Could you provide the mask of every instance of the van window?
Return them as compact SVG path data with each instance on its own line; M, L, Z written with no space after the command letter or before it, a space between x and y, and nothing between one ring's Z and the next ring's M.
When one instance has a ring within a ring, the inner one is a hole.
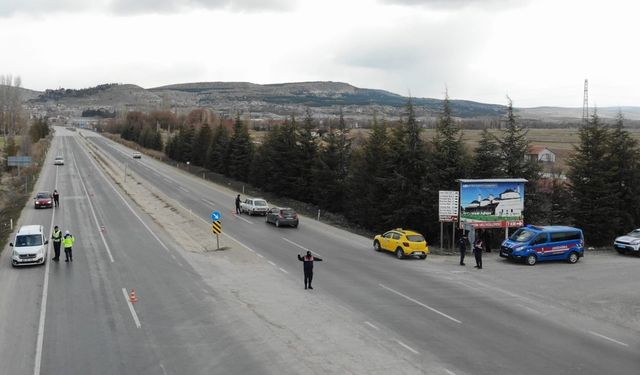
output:
M38 246L42 245L42 237L43 236L34 234L35 235L18 235L16 239L16 247L21 247Z
M513 234L509 237L509 239L516 242L520 242L524 243L529 241L535 234L537 233L532 231L525 228L520 228Z
M531 244L532 245L534 245L543 244L547 242L547 234L545 233L539 233Z
M576 231L572 231L568 232L569 231L565 232L557 232L551 233L551 241L554 242L558 242L576 240L581 240L581 237L580 232Z

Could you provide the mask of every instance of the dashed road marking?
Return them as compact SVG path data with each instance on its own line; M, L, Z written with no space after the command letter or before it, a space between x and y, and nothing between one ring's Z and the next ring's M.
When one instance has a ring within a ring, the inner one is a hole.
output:
M284 270L283 268L279 267L279 271L280 269L283 273L288 274L288 271Z
M400 345L407 349L415 354L419 354L419 352L414 349L401 341L396 339L395 341Z
M609 337L592 331L587 331L591 334L595 336L606 340L617 344L623 346L628 347L629 345L620 341L614 339Z
M423 307L444 317L457 323L462 324L461 320L456 319L449 315L442 312L423 303L403 294L403 293L397 291L382 284L379 284L379 286L396 294L402 297Z
M371 323L367 321L366 321L363 323L369 326L378 331L381 330L378 327Z
M284 237L282 237L282 239L306 251L310 251L313 253L318 254L316 255L322 256L322 255L315 251L313 251L299 244Z

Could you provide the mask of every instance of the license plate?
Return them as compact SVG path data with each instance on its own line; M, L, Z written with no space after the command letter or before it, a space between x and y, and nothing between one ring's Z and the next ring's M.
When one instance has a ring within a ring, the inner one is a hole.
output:
M615 247L620 248L625 248L623 247L625 246L621 245L616 244Z

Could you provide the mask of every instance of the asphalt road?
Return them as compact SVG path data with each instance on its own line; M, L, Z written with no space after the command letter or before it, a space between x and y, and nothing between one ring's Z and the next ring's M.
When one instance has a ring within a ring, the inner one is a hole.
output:
M216 292L180 257L179 246L114 188L82 149L76 135L63 132L54 138L52 149L66 157L65 167L45 168L39 182L43 189L56 185L61 193L61 208L36 212L27 206L22 224L43 224L49 233L52 222L78 235L73 264L47 262L47 266L11 270L6 250L0 261L0 336L0 373L14 374L197 373L266 373L287 372L271 363L269 353L256 354L246 343L233 316L216 316ZM501 283L490 270L492 266L515 271L521 266L486 261L485 271L474 271L456 266L457 259L397 260L390 254L373 252L370 240L302 216L299 229L279 228L264 223L264 218L233 215L235 192L214 185L149 158L132 159L130 150L94 134L86 133L87 139L108 157L120 163L207 222L213 209L222 211L224 234L264 257L264 261L281 270L283 280L294 278L302 289L302 267L296 256L309 249L325 260L315 268L314 293L330 296L346 309L363 316L362 325L389 344L389 350L408 355L419 368L429 369L434 356L445 374L637 374L640 367L640 327L626 327L588 314L528 291L536 287L536 270L581 266L586 259L575 265L555 264L545 269L539 266L526 268L527 278L510 277L509 283ZM137 288L146 303L134 305L141 323L138 328L122 289ZM550 285L549 294L556 289L569 290L579 279ZM547 278L554 275L542 270Z
M263 218L232 215L235 194L149 158L136 161L131 159L130 150L100 137L89 137L91 141L111 157L123 164L205 220L215 208L223 213L224 232L262 255L275 266L288 271L290 277L302 277L296 255L309 249L326 260L316 266L315 292L327 293L338 298L343 305L368 317L366 323L381 334L401 338L389 344L402 351L414 353L416 364L422 361L421 353L432 353L446 366L446 371L458 374L545 374L636 374L640 368L638 326L631 329L590 317L579 310L546 301L525 293L529 288L516 282L505 285L496 284L489 272L480 273L423 261L399 261L384 253L373 253L370 239L327 226L309 218L302 218L299 229L277 228L265 224ZM552 287L547 291L553 293L553 289L573 289L567 282ZM555 264L550 267L568 267L564 264Z

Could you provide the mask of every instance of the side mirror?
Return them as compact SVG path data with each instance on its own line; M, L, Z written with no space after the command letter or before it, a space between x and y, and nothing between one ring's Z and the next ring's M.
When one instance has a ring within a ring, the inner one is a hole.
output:
M44 243L45 245L49 243L48 239L47 241L46 239Z
M11 247L15 246L14 245L12 242L8 245Z

